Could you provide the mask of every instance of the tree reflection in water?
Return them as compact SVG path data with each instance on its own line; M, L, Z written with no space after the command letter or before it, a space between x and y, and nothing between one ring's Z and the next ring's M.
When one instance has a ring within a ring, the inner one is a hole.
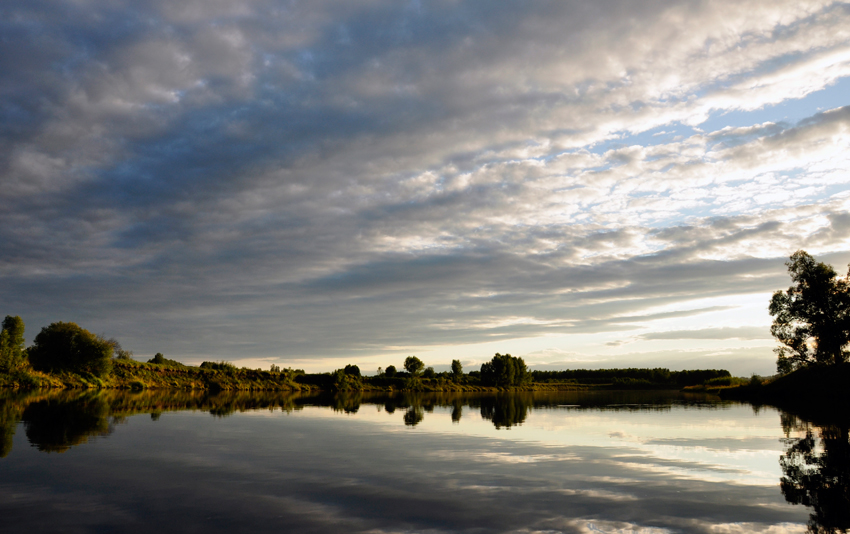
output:
M532 404L532 396L528 394L517 393L482 399L480 410L483 418L491 421L497 429L508 428L522 424L527 417L529 408Z
M332 394L233 391L210 391L148 390L139 392L109 391L34 391L24 392L0 391L0 459L10 453L17 422L23 421L27 437L40 450L48 452L62 452L75 445L86 442L90 436L104 436L113 432L115 423L135 414L146 413L156 422L165 412L184 410L203 410L217 418L226 417L236 412L264 409L289 412L309 406L324 406L346 414L356 414L363 404L377 405L388 414L400 413L400 423L413 427L418 425L433 414L437 406L450 411L452 422L460 423L464 407L479 411L483 419L490 421L497 429L507 429L524 423L532 410L539 409L658 411L669 411L674 402L699 405L713 410L719 406L716 402L706 403L686 394L672 395L668 392L602 391L590 392L504 392L500 393L412 392L369 392L349 391Z
M846 533L850 527L850 437L847 424L816 426L805 423L792 416L785 415L782 420L786 435L792 431L804 432L803 438L786 438L786 450L779 460L783 475L780 484L782 492L788 502L807 506L813 509L808 525L808 532L820 534Z
M86 442L90 436L106 436L114 430L110 422L110 411L108 402L101 396L95 393L70 399L55 398L39 400L29 404L23 412L22 418L29 441L41 451L62 453L75 445Z

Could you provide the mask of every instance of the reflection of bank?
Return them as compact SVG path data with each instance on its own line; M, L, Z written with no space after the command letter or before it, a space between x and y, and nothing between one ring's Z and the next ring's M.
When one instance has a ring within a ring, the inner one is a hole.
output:
M805 432L804 437L787 439L785 452L780 459L783 476L780 483L782 491L787 501L794 504L800 504L813 508L808 527L809 532L822 534L846 533L850 527L850 436L846 425L811 426L794 420L794 427ZM784 418L783 423L787 431L792 420Z

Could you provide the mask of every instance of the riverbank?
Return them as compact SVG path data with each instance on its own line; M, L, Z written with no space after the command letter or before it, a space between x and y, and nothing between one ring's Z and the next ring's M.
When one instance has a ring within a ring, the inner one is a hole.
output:
M722 399L746 401L755 404L768 404L798 415L802 415L811 420L823 416L832 419L835 414L846 414L850 409L850 362L837 365L823 366L812 366L798 370L765 383L755 382L743 386L721 390L717 393Z

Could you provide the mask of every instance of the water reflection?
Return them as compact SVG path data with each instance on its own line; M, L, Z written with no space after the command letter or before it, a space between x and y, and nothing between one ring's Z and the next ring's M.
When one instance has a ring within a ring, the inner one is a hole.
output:
M781 475L793 482L795 471L780 471L777 459L783 451L777 410L766 408L758 415L746 405L669 392L584 392L497 394L346 392L337 396L234 392L77 392L0 393L0 451L8 457L0 462L0 517L23 530L40 531L42 523L80 530L147 532L152 517L166 525L194 524L210 531L401 532L679 532L803 532L809 511L786 503L778 487ZM787 417L786 457L801 451L809 464L816 465L823 438L817 429ZM823 524L841 508L838 504L813 514L812 524ZM798 489L809 506L826 498L822 492ZM37 451L72 453L44 455Z
M705 396L698 396L666 392L621 391L575 392L528 392L493 394L399 392L387 393L342 392L337 394L310 394L267 392L148 391L138 392L108 391L81 391L3 392L0 397L0 458L9 455L17 421L23 421L27 437L39 450L47 452L63 452L96 436L106 436L113 432L115 424L125 417L146 412L156 422L164 412L185 410L204 411L217 418L226 417L234 413L265 409L291 412L309 406L324 406L345 414L356 414L363 404L377 405L389 414L401 411L400 423L412 427L419 425L438 407L449 408L452 423L460 423L466 408L476 411L498 429L509 429L524 423L532 410L557 410L670 411L675 404L712 409L724 408L724 404L706 400Z
M22 415L27 437L32 445L44 452L63 452L75 445L87 442L91 436L105 436L113 432L113 426L110 422L110 409L108 403L102 396L95 394L84 394L75 397L65 396L47 398L32 402L25 409Z
M780 486L787 501L794 504L802 504L812 509L807 530L812 533L825 534L846 533L850 526L850 437L847 424L828 424L817 426L786 414L783 418L783 426L786 433L803 432L802 438L786 438L785 452L779 460L783 475Z

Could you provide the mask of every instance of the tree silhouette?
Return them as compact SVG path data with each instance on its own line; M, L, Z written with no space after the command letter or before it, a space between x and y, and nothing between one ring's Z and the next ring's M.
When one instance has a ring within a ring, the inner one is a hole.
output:
M451 364L451 371L455 379L462 377L463 373L463 368L461 362L458 360L453 360Z
M832 266L818 261L801 249L792 255L786 265L794 284L786 291L777 291L772 297L768 311L774 318L771 333L783 346L775 349L778 356L777 367L779 372L786 373L812 363L837 364L847 361L848 352L843 349L850 341L850 285L847 278L839 278Z
M484 384L504 387L525 385L531 381L531 375L528 371L525 363L522 358L513 357L509 354L502 355L497 352L491 361L481 365L481 379Z
M404 368L413 376L417 376L425 367L423 362L418 357L414 356L408 356L404 362Z

